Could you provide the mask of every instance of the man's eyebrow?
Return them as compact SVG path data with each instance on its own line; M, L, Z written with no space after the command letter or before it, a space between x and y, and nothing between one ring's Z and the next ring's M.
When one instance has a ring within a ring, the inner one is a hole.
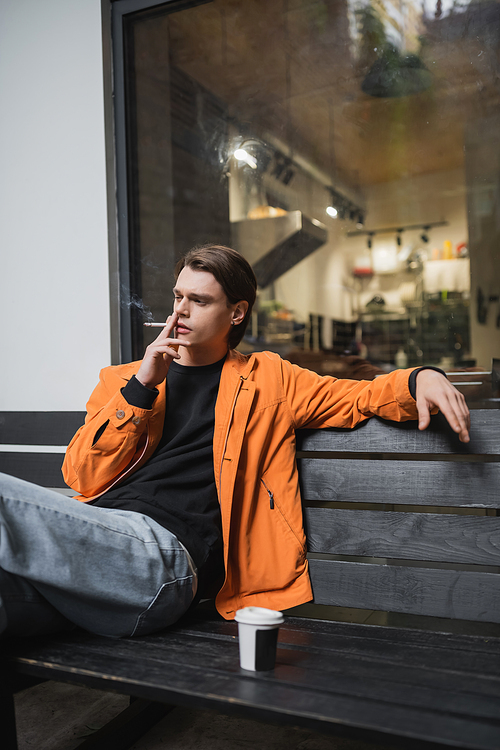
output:
M199 294L195 292L192 292L187 295L189 298L196 299L204 301L212 301L214 300L213 296L204 294ZM178 295L182 296L182 293L175 286L173 289L173 293L174 295L178 294Z

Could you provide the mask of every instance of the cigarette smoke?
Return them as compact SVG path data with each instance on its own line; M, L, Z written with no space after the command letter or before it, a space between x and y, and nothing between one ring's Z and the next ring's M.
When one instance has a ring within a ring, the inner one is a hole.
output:
M145 305L141 298L137 295L133 293L122 284L121 291L121 304L122 308L127 309L135 308L143 315L146 322L150 322L154 321L154 317L149 307Z

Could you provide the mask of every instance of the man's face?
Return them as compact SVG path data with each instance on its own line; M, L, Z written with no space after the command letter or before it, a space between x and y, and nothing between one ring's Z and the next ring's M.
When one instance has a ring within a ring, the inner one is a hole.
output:
M228 305L228 300L221 286L211 273L184 266L178 277L174 290L174 311L179 315L176 327L177 337L188 341L192 344L190 351L196 346L209 347L215 351L219 349L225 351L227 347L227 340L233 318L237 322L241 322L238 305Z

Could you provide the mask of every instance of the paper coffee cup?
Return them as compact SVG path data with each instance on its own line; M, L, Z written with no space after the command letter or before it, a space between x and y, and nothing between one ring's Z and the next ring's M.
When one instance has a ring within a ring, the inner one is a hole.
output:
M239 641L240 663L241 668L250 671L266 671L274 668L279 627L284 621L284 617L281 612L265 608L255 607L247 607L236 611L235 619L238 623Z

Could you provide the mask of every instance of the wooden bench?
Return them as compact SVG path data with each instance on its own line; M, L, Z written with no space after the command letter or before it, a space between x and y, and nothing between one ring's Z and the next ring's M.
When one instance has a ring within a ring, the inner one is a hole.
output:
M81 631L26 640L3 640L0 651L3 693L2 724L7 750L16 748L12 693L31 679L49 679L113 691L139 698L127 711L132 720L144 710L153 722L166 711L164 705L200 707L351 737L409 748L453 747L498 750L500 743L500 522L500 411L488 409L472 411L471 443L462 445L438 414L425 434L417 431L415 423L393 424L374 418L353 431L331 430L298 432L297 446L315 602L288 613L280 632L276 668L270 673L247 673L239 669L236 623L223 621L215 612L200 607L173 627L152 636L115 640L94 636ZM3 452L0 447L0 468L22 476L35 475L45 484L57 487L57 466L63 455ZM27 418L33 442L40 428L40 442L58 447L68 441L62 415ZM81 747L105 748L128 747L144 728L120 730L115 723ZM0 415L0 443L21 443L22 428L12 415ZM71 434L82 415L67 417Z

